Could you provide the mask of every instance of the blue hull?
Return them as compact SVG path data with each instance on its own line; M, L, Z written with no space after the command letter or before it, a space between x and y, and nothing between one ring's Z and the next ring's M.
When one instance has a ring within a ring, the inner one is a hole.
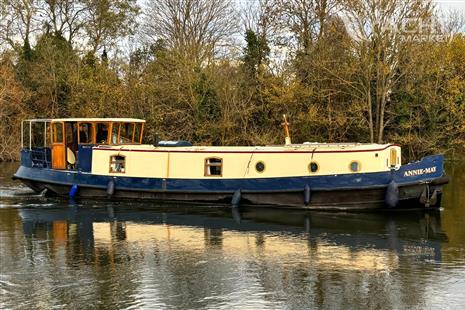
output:
M363 192L365 197L353 200L354 204L370 202L378 205L383 203L387 185L393 181L401 188L418 188L404 194L400 189L400 200L418 199L417 195L428 184L435 185L439 191L442 184L447 183L444 179L443 155L436 155L424 158L420 161L401 166L399 170L384 172L336 175L246 179L175 179L120 177L94 175L88 172L67 170L56 170L45 168L28 167L27 161L21 165L14 177L21 180L36 191L40 191L46 188L60 195L67 195L74 184L78 186L77 196L88 197L97 197L106 196L110 180L114 186L115 197L127 197L150 198L174 200L223 201L230 200L233 193L240 190L244 198L248 195L251 203L280 204L286 204L285 199L292 206L304 204L302 193L307 186L311 190L313 198L315 193L324 192L342 192L353 191L354 193ZM341 196L340 200L329 199L331 204L339 204L352 201ZM287 194L298 193L298 199L293 199ZM374 193L366 195L370 191Z

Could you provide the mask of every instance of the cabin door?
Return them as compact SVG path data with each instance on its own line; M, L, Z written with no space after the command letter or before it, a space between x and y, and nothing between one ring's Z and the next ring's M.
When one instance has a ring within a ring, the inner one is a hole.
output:
M65 169L66 167L65 151L64 130L64 122L53 122L51 127L52 131L52 145L51 143L52 149L52 169Z

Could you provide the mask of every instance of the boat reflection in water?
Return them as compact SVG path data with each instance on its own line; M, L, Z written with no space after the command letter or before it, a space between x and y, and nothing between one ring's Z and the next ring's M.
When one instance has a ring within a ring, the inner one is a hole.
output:
M107 308L232 309L274 309L278 308L301 309L328 308L333 309L356 308L389 308L404 309L447 294L430 294L437 291L444 292L444 287L437 287L444 275L442 245L447 244L445 235L442 231L440 214L419 212L375 213L330 213L264 209L243 209L240 224L227 209L180 206L175 207L120 204L109 207L102 201L95 205L64 206L57 203L50 207L32 207L33 201L27 200L28 207L0 209L0 232L2 263L6 272L3 279L8 297L4 306L8 308L20 304L26 308L35 307L39 304L44 308L61 307L80 308L84 305Z
M78 205L70 205L62 199L33 196L15 183L9 183L8 172L0 182L0 309L56 308L85 309L91 308L126 309L413 309L422 308L441 309L445 307L462 309L465 302L463 291L465 286L464 165L458 164L447 169L453 180L444 191L444 210L439 212L344 213L314 212L268 209L242 209L239 215L227 209L193 207L189 205L163 205L81 200Z
M119 207L93 208L76 206L68 209L19 209L25 235L30 238L43 236L53 243L53 248L64 250L67 259L98 265L147 256L159 259L168 252L175 253L177 258L203 258L221 253L222 259L247 259L251 257L295 264L307 264L313 268L372 271L381 270L393 270L399 267L402 259L441 261L441 243L447 239L441 229L440 213L408 212L383 214L363 213L336 214L332 213L253 209L242 212L239 224L228 211L208 208L198 208L198 213L183 213L176 209L160 207L153 209Z

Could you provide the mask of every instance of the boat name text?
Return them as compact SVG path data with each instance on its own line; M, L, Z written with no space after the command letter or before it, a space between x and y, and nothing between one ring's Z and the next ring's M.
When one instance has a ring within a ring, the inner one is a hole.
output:
M436 171L436 167L430 167L422 169L409 170L404 172L404 177L416 176L426 174L435 173Z

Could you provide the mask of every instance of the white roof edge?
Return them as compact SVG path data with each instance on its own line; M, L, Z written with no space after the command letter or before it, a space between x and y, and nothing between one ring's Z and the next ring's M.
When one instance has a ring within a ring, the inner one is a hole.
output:
M29 122L49 122L54 121L73 122L82 122L86 121L95 122L132 122L145 123L145 120L141 119L131 118L57 118L53 119L27 119L22 121Z
M24 122L49 122L53 119L23 119L25 120L21 120Z

